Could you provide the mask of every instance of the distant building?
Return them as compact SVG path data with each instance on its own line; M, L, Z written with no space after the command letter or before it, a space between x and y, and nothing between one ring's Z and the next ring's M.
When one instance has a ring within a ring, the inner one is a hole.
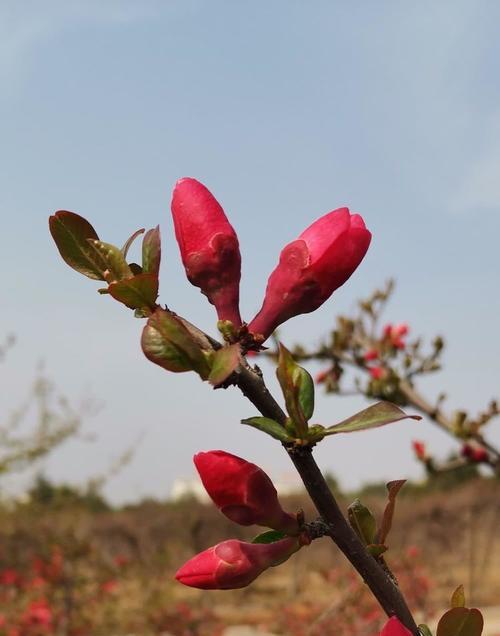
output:
M173 501L179 501L187 499L194 499L201 503L208 503L210 499L203 486L200 480L195 478L187 479L178 478L174 480L171 491L170 498Z

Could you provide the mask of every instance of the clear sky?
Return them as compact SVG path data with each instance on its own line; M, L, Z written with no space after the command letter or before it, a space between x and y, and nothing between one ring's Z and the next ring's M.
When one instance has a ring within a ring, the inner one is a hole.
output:
M387 318L410 323L414 333L447 335L446 370L425 385L430 395L448 389L450 406L478 408L500 390L499 297L500 163L500 3L494 1L351 2L275 0L248 3L217 0L64 0L0 1L0 206L2 222L2 300L0 334L15 333L19 342L2 366L2 413L16 406L41 359L61 391L74 401L89 395L103 405L97 415L86 422L84 430L97 433L97 443L69 442L44 464L51 477L79 481L103 471L112 459L144 434L131 464L105 490L117 502L167 494L175 476L190 476L194 451L221 448L246 456L277 476L289 470L288 460L275 441L237 423L255 412L235 391L213 391L191 374L169 375L143 358L138 344L142 324L125 309L95 292L97 285L64 266L47 232L47 216L57 209L71 209L89 218L104 240L121 244L134 229L160 224L163 236L161 300L213 334L216 316L204 297L184 279L168 207L175 179L190 175L202 180L221 201L240 237L243 258L242 309L247 320L259 308L268 275L283 245L296 237L314 218L344 204L363 215L374 236L369 254L351 281L317 312L291 321L281 330L284 343L317 342L338 313L353 309L356 299L394 275L399 285ZM406 422L379 431L325 440L317 454L322 466L335 472L346 487L368 480L420 475L409 446L414 437L428 441L433 449L444 454L454 443L426 423ZM366 404L362 400L318 398L316 420L328 425ZM499 425L492 425L492 437L500 442Z

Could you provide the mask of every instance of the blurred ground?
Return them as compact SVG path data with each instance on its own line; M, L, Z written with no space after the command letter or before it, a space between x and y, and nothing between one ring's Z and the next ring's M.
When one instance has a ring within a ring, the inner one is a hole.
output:
M196 552L227 538L250 538L258 532L236 526L211 507L189 501L167 504L151 501L119 510L107 509L103 501L66 501L62 498L26 502L0 511L0 636L35 636L64 633L73 636L121 634L172 634L176 636L251 636L243 628L271 634L297 636L374 636L382 618L375 603L328 538L318 540L281 566L264 573L252 586L238 591L206 592L186 588L172 580L175 570ZM468 605L486 608L487 635L500 635L500 549L498 526L500 518L500 484L494 480L477 479L450 490L428 491L409 486L399 497L387 559L419 620L433 624L433 618L448 607L450 595L459 583L464 583ZM381 514L386 498L377 487L361 496L376 514ZM305 499L298 495L285 501L289 510L304 507L308 519L315 518ZM346 506L351 499L344 498L341 505Z

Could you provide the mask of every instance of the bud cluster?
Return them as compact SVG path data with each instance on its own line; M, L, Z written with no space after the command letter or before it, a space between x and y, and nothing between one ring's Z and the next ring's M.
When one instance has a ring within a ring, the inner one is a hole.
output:
M330 212L313 223L294 241L285 246L280 255L279 263L269 278L262 307L246 328L242 324L239 308L239 287L241 272L241 259L237 236L219 203L205 186L193 178L183 178L178 181L173 191L172 210L176 237L188 279L204 293L216 309L219 321L230 321L236 329L243 327L241 334L246 345L258 348L280 324L297 315L312 312L319 307L351 276L362 260L370 244L371 236L360 215L350 213L347 208L341 208Z
M274 531L261 534L251 543L233 539L224 541L196 555L181 567L176 574L177 580L188 586L204 589L234 589L246 586L267 569L282 563L303 546L310 543L310 539L299 523L297 516L284 511L279 502L276 489L267 474L256 465L224 451L217 450L195 454L194 462L206 490L215 505L229 519L243 526L255 525L266 526Z

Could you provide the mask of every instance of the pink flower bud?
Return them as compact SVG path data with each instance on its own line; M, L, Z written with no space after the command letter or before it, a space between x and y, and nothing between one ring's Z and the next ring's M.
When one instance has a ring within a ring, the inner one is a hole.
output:
M190 282L201 289L208 299L216 308L219 320L229 320L237 327L241 325L241 319L239 311L239 287L241 268L241 259L237 236L218 201L204 185L192 178L181 178L175 185L171 206L176 237L187 276Z
M202 589L235 589L247 586L264 571L269 568L281 564L304 545L298 537L289 537L270 544L248 543L234 539L222 542L208 549L192 558L179 569L176 574L176 579L185 585Z
M323 304L335 290L345 283L359 265L367 250L371 239L371 233L366 229L363 219L357 214L351 215L347 208L341 208L325 215L308 227L296 240L289 244L282 250L279 263L269 278L263 305L260 311L249 325L249 330L254 333L263 335L265 339L282 323L296 315L312 312Z
M380 636L412 636L412 632L406 628L396 616L392 616L386 623L384 627L380 633Z
M194 456L194 462L206 490L217 507L231 520L241 525L263 525L296 536L299 532L298 522L295 516L285 512L280 505L275 487L266 473L256 465L227 452L215 450L207 452L200 452Z

